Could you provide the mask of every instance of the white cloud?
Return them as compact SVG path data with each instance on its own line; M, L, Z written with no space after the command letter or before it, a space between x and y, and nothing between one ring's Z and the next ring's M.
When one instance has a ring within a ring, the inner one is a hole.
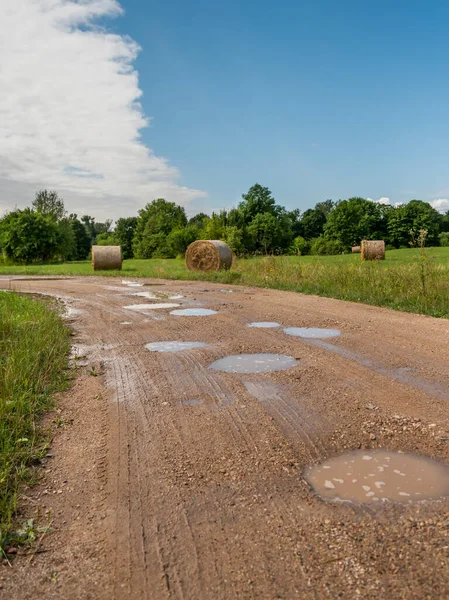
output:
M449 199L445 198L447 199L438 199L431 201L430 202L431 206L437 210L442 213L446 213L449 209Z
M130 38L113 34L91 24L94 18L120 15L122 9L116 0L1 0L0 14L0 180L11 183L10 190L15 196L1 199L6 205L23 204L24 189L55 188L65 199L68 210L81 212L84 206L94 215L115 217L135 213L138 208L155 197L163 196L184 205L206 194L177 184L178 171L163 158L158 157L140 141L139 131L148 124L138 101L141 95L137 74L132 64L140 48Z
M390 198L386 197L380 197L379 199L375 200L371 198L367 198L367 200L380 204L387 205L391 205Z

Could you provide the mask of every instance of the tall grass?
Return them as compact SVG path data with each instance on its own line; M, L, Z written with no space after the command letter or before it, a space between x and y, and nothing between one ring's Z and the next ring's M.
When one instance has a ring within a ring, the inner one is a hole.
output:
M22 484L31 482L33 475L33 467L46 452L46 437L40 425L40 416L51 407L52 393L63 388L67 380L66 369L69 344L69 331L57 313L48 306L48 302L21 296L14 293L0 292L0 555L7 542L17 504L18 493Z
M227 284L238 284L289 290L388 307L399 310L449 318L449 248L438 248L426 249L415 248L387 251L385 261L361 262L360 255L326 256L299 256L263 257L238 260L232 270L213 273L193 273L187 270L182 259L125 260L122 271L92 271L90 263L84 262L52 265L14 266L0 266L0 274L45 275L61 276L68 275L90 275L157 278L212 281Z

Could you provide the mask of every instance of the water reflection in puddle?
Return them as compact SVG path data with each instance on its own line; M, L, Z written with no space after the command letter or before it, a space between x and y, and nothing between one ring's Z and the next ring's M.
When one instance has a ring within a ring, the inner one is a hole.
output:
M210 309L196 308L187 308L189 309L172 310L170 314L178 316L205 316L215 314L218 312ZM178 306L180 305L175 305Z
M276 322L253 322L249 324L248 323L247 327L260 328L275 328L280 327L280 324Z
M142 287L143 285L143 283L134 282L132 281L122 280L122 285L125 285L129 287Z
M339 336L341 332L335 329L315 328L290 327L284 329L284 332L289 335L303 338L320 339L330 338Z
M167 309L176 307L181 305L174 303L156 303L152 304L148 303L138 304L125 306L122 308L133 310L148 310L163 309Z
M305 472L305 478L316 492L325 499L352 501L360 503L376 503L390 501L405 503L441 498L449 495L449 467L434 460L416 455L381 450L365 451L361 450L342 455L310 468Z
M260 373L284 370L294 367L298 364L294 358L289 356L278 354L261 353L259 354L245 354L228 356L218 360L211 364L209 368L220 371L236 373Z
M170 341L166 341L162 342L157 342L146 344L145 346L148 350L156 352L176 352L196 348L206 347L207 344L200 342L171 341Z
M201 400L199 399L185 399L187 400L182 400L182 404L188 406L196 406L201 404Z
M185 298L184 296L179 294L172 294L163 292L159 292L139 292L131 294L134 296L142 297L155 300L157 299L161 300L162 299L168 299L172 300Z

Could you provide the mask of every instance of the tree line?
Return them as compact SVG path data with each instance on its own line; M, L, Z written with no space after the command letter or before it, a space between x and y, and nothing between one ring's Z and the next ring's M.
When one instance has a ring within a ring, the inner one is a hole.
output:
M188 219L183 207L161 198L152 201L139 211L137 216L121 218L113 226L113 221L97 222L89 215L68 214L63 201L55 191L39 190L30 207L9 212L0 219L0 249L5 258L15 262L27 263L59 260L68 261L86 260L93 245L121 245L124 258L173 258L184 254L189 244L198 239L220 239L226 241L236 255L279 254L338 254L348 252L363 239L384 239L388 248L409 247L414 235L423 229L427 231L426 240L430 246L449 245L449 210L444 216L425 201L414 200L399 206L384 205L359 197L336 201L326 200L303 212L298 209L289 211L277 203L270 190L258 184L250 188L237 207L208 214L200 213Z

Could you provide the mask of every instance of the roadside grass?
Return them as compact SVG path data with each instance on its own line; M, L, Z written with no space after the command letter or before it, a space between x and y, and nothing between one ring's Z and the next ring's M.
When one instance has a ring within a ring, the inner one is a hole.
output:
M64 276L73 275L89 275L160 278L178 280L200 280L288 290L387 307L399 310L449 318L449 247L440 248L391 250L387 252L385 261L366 262L362 263L360 255L259 257L237 260L232 270L212 273L196 273L188 271L182 259L125 260L122 271L93 271L89 262L82 262L46 265L14 266L0 265L0 275L10 274Z
M43 413L51 408L53 392L64 389L68 380L66 371L70 332L56 311L50 307L48 301L38 300L7 292L0 292L0 556L6 556L5 548L20 542L23 531L12 531L20 488L26 484L32 484L38 474L33 468L46 453L48 445L48 436L40 425L40 419ZM30 540L30 532L26 531L26 539Z

